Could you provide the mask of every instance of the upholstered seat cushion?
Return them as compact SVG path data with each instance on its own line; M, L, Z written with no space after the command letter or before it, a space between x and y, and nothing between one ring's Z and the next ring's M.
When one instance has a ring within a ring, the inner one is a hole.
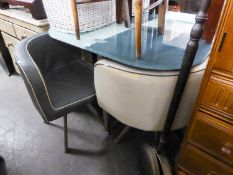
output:
M47 33L39 34L31 38L28 38L19 43L16 47L15 51L20 72L33 102L36 108L45 121L52 121L72 111L80 105L85 105L91 102L95 99L95 93L93 75L93 66L85 62L82 58L82 50L73 46L58 41L49 37Z
M93 96L95 93L93 83L93 72L90 68L86 63L83 63L83 60L77 60L77 61L48 73L44 77L47 84L48 92L52 103L55 108L59 108L69 104L84 100L89 97Z

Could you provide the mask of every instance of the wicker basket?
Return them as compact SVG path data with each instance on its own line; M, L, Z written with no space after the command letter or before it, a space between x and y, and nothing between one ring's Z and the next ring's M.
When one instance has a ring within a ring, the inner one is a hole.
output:
M81 32L85 32L95 30L102 27L106 26L112 23L116 20L115 13L115 0L109 0L111 1L106 1L91 3L78 4L77 7L79 22L80 33ZM56 29L57 30L68 33L75 33L74 25L73 20L72 9L71 0L43 0L44 7L50 24L50 28ZM77 0L81 2L83 0Z

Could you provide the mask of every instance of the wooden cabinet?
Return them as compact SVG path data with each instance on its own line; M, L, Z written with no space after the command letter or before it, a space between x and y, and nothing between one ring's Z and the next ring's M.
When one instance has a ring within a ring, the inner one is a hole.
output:
M1 20L0 18L0 22L1 26L0 24L0 30L4 32L6 32L13 36L16 36L14 28L12 23L8 22L9 21Z
M211 4L208 11L208 19L205 24L204 27L203 40L204 38L207 43L211 43L214 37L216 31L217 25L219 20L223 5L225 0L212 0Z
M182 167L187 173L187 174L198 175L232 175L233 173L233 168L229 166L214 158L214 157L207 154L196 147L195 147L191 145L187 145L186 149L184 150L184 154L181 160L181 164L180 164Z
M16 7L16 8L4 10L0 10L0 31L3 37L5 45L8 49L14 66L17 73L19 73L19 71L16 64L14 53L14 48L17 43L21 40L28 37L35 35L36 33L43 32L47 31L49 26L47 20L36 20L32 18L31 14L27 12L25 8L20 7Z
M227 21L226 20L226 25L223 32L220 35L220 41L217 48L218 52L216 53L216 57L214 61L214 69L218 70L216 71L222 71L220 72L231 74L229 75L233 76L233 53L231 47L233 43L233 26L232 22L233 16L233 8L229 9L229 11L230 11L228 15L229 15Z
M229 79L221 79L220 77L212 76L211 76L208 83L203 97L202 104L204 106L205 106L211 110L218 113L224 117L224 116L229 119L233 121L233 82Z
M177 174L182 175L182 173L189 175L233 175L233 46L233 0L226 0L218 28L217 34L213 46L210 58L196 104L194 112L185 137L182 146L177 164Z
M188 137L190 143L191 143L197 147L201 148L204 151L209 153L223 161L227 164L233 166L233 129L232 125L217 119L206 114L202 112L198 112L196 115L198 119L196 119ZM199 134L202 133L203 131L203 134Z
M36 32L26 28L19 26L14 24L14 27L17 39L21 40L34 35L36 34Z

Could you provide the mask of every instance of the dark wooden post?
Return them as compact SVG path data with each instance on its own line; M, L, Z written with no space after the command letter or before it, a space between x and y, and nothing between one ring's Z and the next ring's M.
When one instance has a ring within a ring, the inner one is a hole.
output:
M161 134L159 143L157 148L159 153L163 153L164 147L167 142L176 113L186 84L195 57L198 47L200 38L201 38L203 32L203 28L204 24L207 19L207 12L211 2L211 0L202 0L201 6L199 11L197 14L196 18L196 22L193 27L190 35L190 39L187 45L179 75L173 95L168 112L164 128Z
M117 24L121 24L122 22L122 8L121 10L122 6L122 0L118 0L114 1L116 2L116 22Z

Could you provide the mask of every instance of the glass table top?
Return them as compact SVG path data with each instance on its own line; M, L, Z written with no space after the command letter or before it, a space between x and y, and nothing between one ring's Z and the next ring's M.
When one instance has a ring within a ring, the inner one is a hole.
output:
M70 34L57 31L53 29L48 30L51 37L83 49L97 54L104 57L126 65L138 68L150 70L176 70L180 69L187 43L189 41L191 28L193 27L195 20L195 15L182 13L168 12L166 16L165 32L164 35L159 35L157 29L157 17L152 18L147 16L144 20L142 27L142 59L136 59L135 52L134 27L129 28L125 28L124 25L114 24L95 31L83 33L81 35L81 39L77 40L74 34ZM205 61L211 48L211 44L207 44L204 40L200 40L198 51L195 58L193 66L198 65Z

